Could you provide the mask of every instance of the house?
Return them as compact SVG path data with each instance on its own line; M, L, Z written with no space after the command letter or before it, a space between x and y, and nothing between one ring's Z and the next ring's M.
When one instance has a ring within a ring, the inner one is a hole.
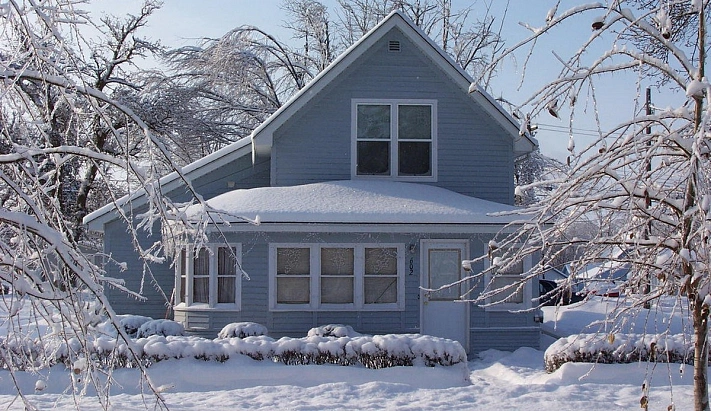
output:
M514 158L535 149L535 140L519 134L519 125L483 90L468 92L472 79L409 19L396 10L362 38L253 132L250 139L241 140L182 169L185 175L211 206L240 218L216 217L207 249L182 249L177 267L154 263L150 273L165 294L144 286L145 303L115 292L109 295L115 310L159 317L172 314L190 333L213 337L227 323L250 320L265 325L272 336L302 336L312 327L333 323L347 324L364 333L422 333L457 339L471 353L491 348L510 350L523 346L539 347L540 330L535 312L512 312L531 307L533 284L528 284L500 305L485 307L456 301L470 286L480 293L483 284L464 284L434 292L422 291L458 281L464 274L460 261L485 254L488 242L510 219L493 216L489 213L514 209ZM109 266L110 276L125 278L128 288L137 289L143 275L122 223L116 218L114 206L107 206L86 217L88 228L105 232L105 251L128 267L124 274ZM175 174L163 178L163 190L178 199L183 191ZM515 281L533 263L529 260L496 281ZM205 217L193 206L186 211L193 218ZM258 225L245 222L241 217L260 221ZM484 262L472 269L484 270ZM130 202L140 206L140 197Z

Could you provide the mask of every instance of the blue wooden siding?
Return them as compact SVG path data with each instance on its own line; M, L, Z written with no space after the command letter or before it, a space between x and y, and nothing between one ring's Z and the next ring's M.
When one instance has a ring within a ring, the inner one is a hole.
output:
M109 262L105 265L106 275L108 277L121 279L125 281L125 287L132 291L137 292L142 289L145 301L138 300L134 297L112 287L105 287L105 292L115 312L119 314L133 314L146 315L158 319L173 317L167 299L156 289L156 284L162 289L166 296L170 298L174 282L174 271L166 264L150 264L151 274L144 273L144 268L133 246L133 240L127 231L124 221L115 220L105 226L104 248L110 251L113 260L126 264L126 270L121 270L117 264ZM146 247L160 240L160 229L154 229L152 236L145 236L139 240Z
M332 180L351 179L351 99L436 99L438 106L438 132L437 139L438 161L438 181L434 184L460 193L502 203L511 204L513 200L513 139L496 122L397 29L393 30L362 56L358 63L348 68L315 97L310 104L290 119L275 132L272 153L272 185L285 186ZM402 52L388 52L387 47L388 40L400 40Z
M127 269L122 272L116 264L106 264L107 276L124 280L128 289L137 292L142 288L147 301L139 301L123 292L109 287L106 288L106 293L115 311L120 314L128 313L149 316L155 318L171 318L172 313L165 298L156 290L156 286L160 287L169 299L174 286L174 272L169 263L149 265L157 283L153 283L148 273L142 285L143 266L133 246L133 240L127 232L125 222L117 219L105 224L104 239L104 251L112 255L113 260L127 263ZM193 180L193 187L207 199L234 189L259 187L269 184L269 160L252 165L251 156L247 155L207 175ZM148 247L155 242L160 240L161 227L157 226L153 230L154 235L148 236L144 231L139 231L139 240L144 247ZM183 187L166 194L175 201L186 201L191 197ZM139 208L134 213L143 211Z
M357 331L369 334L400 333L416 333L420 331L420 308L419 289L421 276L419 240L436 238L441 239L467 238L472 256L482 252L489 237L484 235L441 234L443 235L376 233L242 233L227 232L227 242L242 243L242 265L251 279L242 281L242 306L240 311L176 311L175 319L183 323L191 334L213 338L223 326L231 322L252 321L265 325L272 337L290 336L295 337L305 336L309 329L326 324L339 323L351 325ZM324 244L335 243L356 244L360 243L419 244L414 253L405 250L405 309L400 311L268 311L268 284L269 274L266 269L269 256L268 249L270 243L293 243ZM471 304L471 353L487 348L514 349L521 346L532 346L534 337L537 332L532 313L517 314L499 311L487 311ZM481 339L491 335L492 346ZM487 327L493 327L492 333L480 331Z

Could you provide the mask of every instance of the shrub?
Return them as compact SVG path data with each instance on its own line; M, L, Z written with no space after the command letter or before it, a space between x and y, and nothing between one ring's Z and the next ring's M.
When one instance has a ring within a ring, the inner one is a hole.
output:
M155 335L164 336L180 336L184 335L184 328L180 323L170 320L160 319L158 320L149 320L141 325L136 333L136 338L144 338Z
M310 329L307 335L310 336L333 337L352 337L363 336L354 330L350 325L336 324L329 324Z
M239 322L227 324L218 334L218 339L235 338L244 338L250 336L263 336L268 334L268 331L266 327L260 324L252 322Z
M618 363L628 363L642 361L691 364L693 360L693 341L683 334L670 335L662 334L655 335L645 334L579 334L559 339L548 348L544 355L545 367L548 372L553 372L568 362L586 362L607 364Z

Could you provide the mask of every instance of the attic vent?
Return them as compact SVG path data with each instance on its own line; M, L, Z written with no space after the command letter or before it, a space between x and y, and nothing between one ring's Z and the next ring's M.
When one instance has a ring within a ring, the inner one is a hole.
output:
M396 40L391 40L390 42L389 40L388 50L391 52L400 52L401 48L400 46L400 42Z

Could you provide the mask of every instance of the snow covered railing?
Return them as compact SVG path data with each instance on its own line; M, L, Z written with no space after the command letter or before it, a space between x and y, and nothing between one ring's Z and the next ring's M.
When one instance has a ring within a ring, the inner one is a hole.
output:
M561 338L548 347L544 355L545 367L548 372L553 372L568 362L584 362L605 364L643 362L653 362L682 363L689 364L693 363L693 341L688 335L682 334L669 335L663 334L623 334L579 334Z
M156 335L136 339L130 347L143 364L147 366L160 361L184 358L192 358L222 362L236 355L245 355L256 360L269 360L290 365L320 364L357 365L374 369L398 366L449 366L466 361L466 354L459 342L431 336L415 334L389 334L384 335L345 337L327 337L315 335L301 338L284 337L276 340L267 336L256 336L208 339L194 336L170 336ZM42 347L30 344L20 346L6 345L6 351L0 358L14 358L13 350L32 350L34 359L46 366L58 363L73 364L77 359L74 353L81 352L80 347L74 347L71 341L67 342L62 340L54 344L46 340ZM134 363L127 344L112 337L103 336L87 342L87 347L93 361L99 364L112 365L116 367L132 367ZM18 369L35 366L39 364L12 364ZM6 368L9 364L2 363L0 367Z

